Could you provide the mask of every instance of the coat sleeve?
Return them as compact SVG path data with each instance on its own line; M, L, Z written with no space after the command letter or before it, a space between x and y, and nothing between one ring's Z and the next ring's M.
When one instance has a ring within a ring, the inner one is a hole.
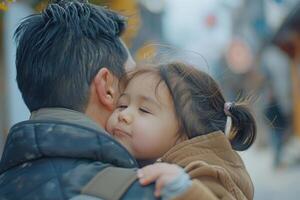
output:
M243 193L236 185L232 179L229 173L223 168L219 166L210 165L202 161L194 161L185 167L185 169L192 179L192 186L184 193L180 196L174 199L175 200L206 200L248 200Z
M218 199L212 191L200 181L198 180L193 180L192 183L191 187L181 195L171 200L218 200Z

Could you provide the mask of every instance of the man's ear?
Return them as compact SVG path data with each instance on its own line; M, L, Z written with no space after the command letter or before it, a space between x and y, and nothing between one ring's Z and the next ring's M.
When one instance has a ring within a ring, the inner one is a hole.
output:
M114 86L113 88L114 80L114 75L106 68L101 68L98 72L94 79L94 84L96 89L96 93L99 100L108 110L113 111L114 107L114 104L116 96L116 92Z

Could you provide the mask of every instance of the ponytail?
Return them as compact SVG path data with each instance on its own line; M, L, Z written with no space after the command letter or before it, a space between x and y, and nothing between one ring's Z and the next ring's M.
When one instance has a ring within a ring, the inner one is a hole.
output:
M232 103L230 107L228 110L230 114L229 116L231 117L232 121L232 125L231 130L228 136L229 139L231 143L233 149L239 151L243 151L249 148L253 143L255 141L256 135L257 130L255 120L248 107L246 103L242 102L237 102L239 103Z

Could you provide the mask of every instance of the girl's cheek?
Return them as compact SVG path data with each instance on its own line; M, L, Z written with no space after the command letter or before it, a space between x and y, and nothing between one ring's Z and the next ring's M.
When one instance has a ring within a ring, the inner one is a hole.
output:
M151 142L153 135L150 133L152 132L149 128L149 124L145 124L144 122L140 120L139 123L136 123L134 129L135 135L134 133L135 138L135 142L136 144L141 146L143 145L147 145L148 142ZM151 123L150 121L149 123Z
M154 120L148 119L150 118L145 119L144 120L142 116L140 116L138 121L135 121L133 129L134 131L134 135L132 143L133 144L133 148L142 155L154 152L158 144L160 143L158 135L160 134L158 129L157 128L157 122Z
M146 154L144 155L152 154L156 151L157 147L157 146L159 143L158 138L150 131L144 131L143 133L137 134L133 141L134 149L141 154Z

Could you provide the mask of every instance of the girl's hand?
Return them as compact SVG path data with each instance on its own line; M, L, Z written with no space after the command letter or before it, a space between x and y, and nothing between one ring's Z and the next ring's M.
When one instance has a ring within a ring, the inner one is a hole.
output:
M177 165L173 164L163 163L154 163L156 164L149 165L142 168L137 171L138 179L139 177L139 182L143 185L147 185L151 183L156 181L155 190L155 196L157 197L161 196L161 192L164 186L172 182L173 181L182 174L183 169Z

